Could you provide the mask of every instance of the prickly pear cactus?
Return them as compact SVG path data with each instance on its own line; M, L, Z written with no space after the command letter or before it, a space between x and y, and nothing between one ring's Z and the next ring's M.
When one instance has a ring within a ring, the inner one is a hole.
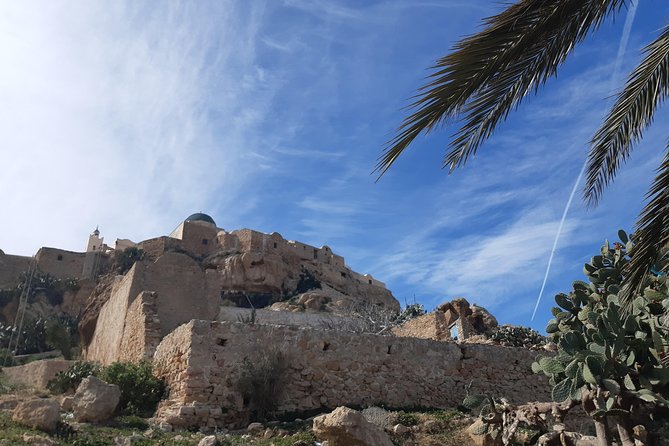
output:
M555 295L556 306L552 310L553 316L546 328L550 340L558 344L557 356L539 356L532 366L534 372L547 374L553 387L552 396L555 401L591 399L590 415L596 418L612 415L627 416L638 401L644 401L667 405L667 386L669 382L669 369L666 365L668 341L669 290L665 271L667 264L663 263L649 272L644 292L624 306L617 297L622 287L626 266L633 254L634 244L623 230L618 232L621 242L602 246L600 254L593 257L583 268L589 282L575 281L571 293Z

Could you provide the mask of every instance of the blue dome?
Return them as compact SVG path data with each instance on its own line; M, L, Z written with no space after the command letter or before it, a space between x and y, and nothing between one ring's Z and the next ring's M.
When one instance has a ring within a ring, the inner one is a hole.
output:
M211 224L215 226L216 226L216 224L212 217L206 214L202 213L194 213L185 219L185 222L194 221L203 221Z

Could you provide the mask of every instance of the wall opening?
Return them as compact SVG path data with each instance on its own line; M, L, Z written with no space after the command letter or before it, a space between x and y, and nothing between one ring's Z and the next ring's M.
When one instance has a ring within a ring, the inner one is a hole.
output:
M370 278L368 281L369 284L372 284L372 280Z
M458 340L458 329L457 324L453 324L449 329L450 331L450 336L452 340Z
M322 350L325 351L329 350L330 348L330 343L324 342L323 341L323 345Z
M206 239L202 239L202 245L208 245L208 241L210 240Z
M277 243L275 242L274 241L273 246L276 250L277 247Z
M392 345L388 345L387 350L387 354L391 354Z
M63 260L63 256L62 255L58 255L57 258L58 261L62 261Z
M224 347L227 343L227 339L221 338L220 338L216 340L217 345Z

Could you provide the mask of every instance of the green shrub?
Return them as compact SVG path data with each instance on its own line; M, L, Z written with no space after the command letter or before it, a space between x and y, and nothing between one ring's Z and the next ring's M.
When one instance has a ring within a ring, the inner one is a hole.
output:
M72 359L72 349L74 341L73 337L67 325L57 318L52 318L47 323L46 327L45 340L48 345L53 348L61 351L61 353L66 360Z
M81 361L77 361L66 371L57 373L55 377L47 383L47 389L53 393L58 394L64 393L71 390L76 390L83 379L89 376L97 376L101 370L97 365L87 362Z
M125 274L133 266L135 262L143 259L146 253L141 249L134 247L130 247L122 251L115 251L114 263L118 274Z
M100 374L100 379L108 383L118 385L121 391L120 409L123 413L135 415L151 415L155 410L158 403L162 398L165 392L165 383L153 375L151 365L147 362L141 362L137 364L121 362L117 362L105 367Z
M13 354L6 348L2 347L0 347L0 366L5 367L11 367L17 365L16 361Z

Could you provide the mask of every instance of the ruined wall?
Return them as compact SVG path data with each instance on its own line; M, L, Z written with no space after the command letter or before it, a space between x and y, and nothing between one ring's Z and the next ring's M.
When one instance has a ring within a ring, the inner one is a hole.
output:
M31 257L24 256L8 255L0 252L0 289L8 289L13 288L17 285L17 281L20 274L21 273L29 270L31 259Z
M36 257L38 264L38 269L44 273L47 273L58 278L77 278L82 276L85 258L85 253L74 252L53 248L43 247L37 252Z
M248 358L252 363L268 345L281 350L286 358L286 367L281 376L282 394L278 402L278 412L307 411L344 405L359 406L381 404L390 407L452 407L462 402L466 386L470 384L472 393L487 392L496 396L504 396L515 402L546 400L550 397L545 377L531 374L530 365L536 353L523 349L484 345L466 345L408 338L387 337L283 326L254 325L226 322L191 321L177 329L161 342L154 357L155 372L169 383L170 397L159 406L158 417L176 426L206 425L213 426L245 425L250 410L235 385L239 377L241 360Z
M399 326L392 329L393 334L397 336L437 340L439 341L450 340L451 338L449 327L452 322L443 312L434 312L415 317L411 319Z
M147 327L146 319L142 322L142 318L156 318L155 324L150 324L152 340L156 335L160 339L180 325L196 318L212 320L218 315L220 300L220 279L216 271L211 270L203 271L194 260L185 254L169 252L159 257L155 262L149 261L136 262L131 269L119 282L114 284L111 296L101 309L91 341L86 347L84 356L88 360L106 364L121 360L126 354L133 358L136 353L126 351L121 344L144 345L149 341L141 339L141 330ZM141 303L133 304L139 294L144 291L155 293L155 303L151 304L152 309Z
M151 360L156 349L162 337L160 330L160 321L158 317L156 304L157 298L157 294L153 292L148 292L144 291L139 294L130 305L127 311L125 319L125 325L121 341L118 361L137 362L143 360Z
M86 360L97 362L106 365L118 360L121 355L121 342L123 337L126 317L129 305L139 292L135 276L141 276L143 271L138 261L121 279L114 283L110 299L101 308L91 341L84 349L83 355Z
M204 271L191 257L180 253L169 252L159 257L155 262L140 262L144 270L138 285L138 291L152 291L157 293L157 313L160 320L162 336L166 335L180 325L192 319L199 319L214 320L219 311L220 299L220 279L218 273L214 270Z
M364 323L360 318L339 316L327 313L311 313L301 312L279 311L263 309L257 309L255 317L256 323L266 325L288 325L308 327L323 329L332 329L354 331L360 331ZM252 310L248 308L244 308L227 306L222 306L216 319L218 321L238 322L251 320L252 315Z

